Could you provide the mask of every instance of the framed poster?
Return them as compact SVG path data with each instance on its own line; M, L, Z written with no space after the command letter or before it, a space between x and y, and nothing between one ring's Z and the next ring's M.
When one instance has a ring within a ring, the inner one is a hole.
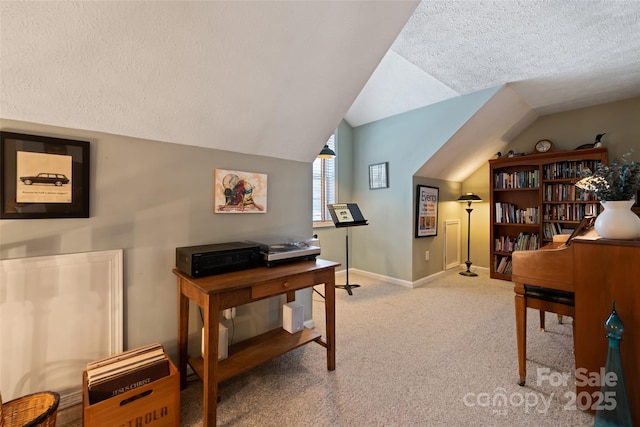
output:
M415 237L428 237L437 235L438 213L439 188L435 187L417 185L416 204L416 218Z
M267 209L267 175L265 174L220 169L216 169L214 181L214 213L266 213Z
M370 189L380 189L389 187L388 178L388 162L381 163L369 165L369 185Z
M0 187L0 219L76 218L89 218L90 142L0 131L0 175L2 183Z

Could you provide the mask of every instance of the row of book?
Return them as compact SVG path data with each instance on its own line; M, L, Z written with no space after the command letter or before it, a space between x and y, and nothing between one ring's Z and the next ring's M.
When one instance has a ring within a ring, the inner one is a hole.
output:
M517 206L507 203L495 202L495 222L500 223L536 224L539 224L539 207L531 207L523 209L519 209Z
M86 372L89 403L94 404L150 383L170 375L169 360L161 344L154 343L88 363Z
M519 250L535 250L539 248L539 237L538 233L528 233L520 232L517 237L507 236L501 236L495 240L495 250L502 252L511 252Z
M591 171L594 171L597 166L601 162L598 160L586 160L582 161L566 161L547 164L543 165L543 179L547 180L552 179L562 179L579 178Z
M579 221L586 216L597 216L601 209L600 203L577 204L570 203L560 204L544 205L543 216L543 220L572 221Z
M537 169L536 170L511 172L500 172L494 174L494 188L499 189L533 188L539 187L539 173Z
M596 199L592 193L578 188L573 184L544 184L544 201L595 201Z
M569 234L573 233L573 228L567 228L563 227L561 223L556 222L554 223L544 223L543 228L543 233L544 237L548 239L552 239L554 235Z
M510 256L495 256L494 263L496 272L501 274L505 274L509 275L512 274L512 260Z

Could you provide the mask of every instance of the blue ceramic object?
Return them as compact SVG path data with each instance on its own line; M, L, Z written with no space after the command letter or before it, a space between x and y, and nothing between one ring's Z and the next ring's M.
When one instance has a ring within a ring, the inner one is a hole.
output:
M632 427L631 415L629 405L624 379L620 350L620 343L624 330L624 326L617 313L614 300L612 311L609 317L605 323L609 345L606 365L605 370L606 374L601 387L601 395L602 399L598 407L596 414L594 427ZM609 377L613 377L610 373L614 373L615 376L613 380Z

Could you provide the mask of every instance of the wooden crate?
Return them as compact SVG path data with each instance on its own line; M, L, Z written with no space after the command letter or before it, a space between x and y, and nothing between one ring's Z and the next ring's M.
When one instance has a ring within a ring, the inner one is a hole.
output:
M169 358L170 375L130 391L121 394L115 397L90 405L88 395L86 370L83 374L83 427L113 427L142 425L152 427L172 427L180 425L180 388L179 373Z

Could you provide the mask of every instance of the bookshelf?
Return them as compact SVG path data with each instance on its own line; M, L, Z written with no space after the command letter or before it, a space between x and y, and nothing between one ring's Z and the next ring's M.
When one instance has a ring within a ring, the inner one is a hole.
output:
M552 241L555 234L570 234L585 215L597 215L600 210L599 202L582 190L578 189L573 185L580 179L580 172L587 168L593 170L596 163L607 163L607 148L602 147L589 149L552 152L513 157L504 157L490 160L490 243L491 277L511 281L511 253L515 250L534 250Z

